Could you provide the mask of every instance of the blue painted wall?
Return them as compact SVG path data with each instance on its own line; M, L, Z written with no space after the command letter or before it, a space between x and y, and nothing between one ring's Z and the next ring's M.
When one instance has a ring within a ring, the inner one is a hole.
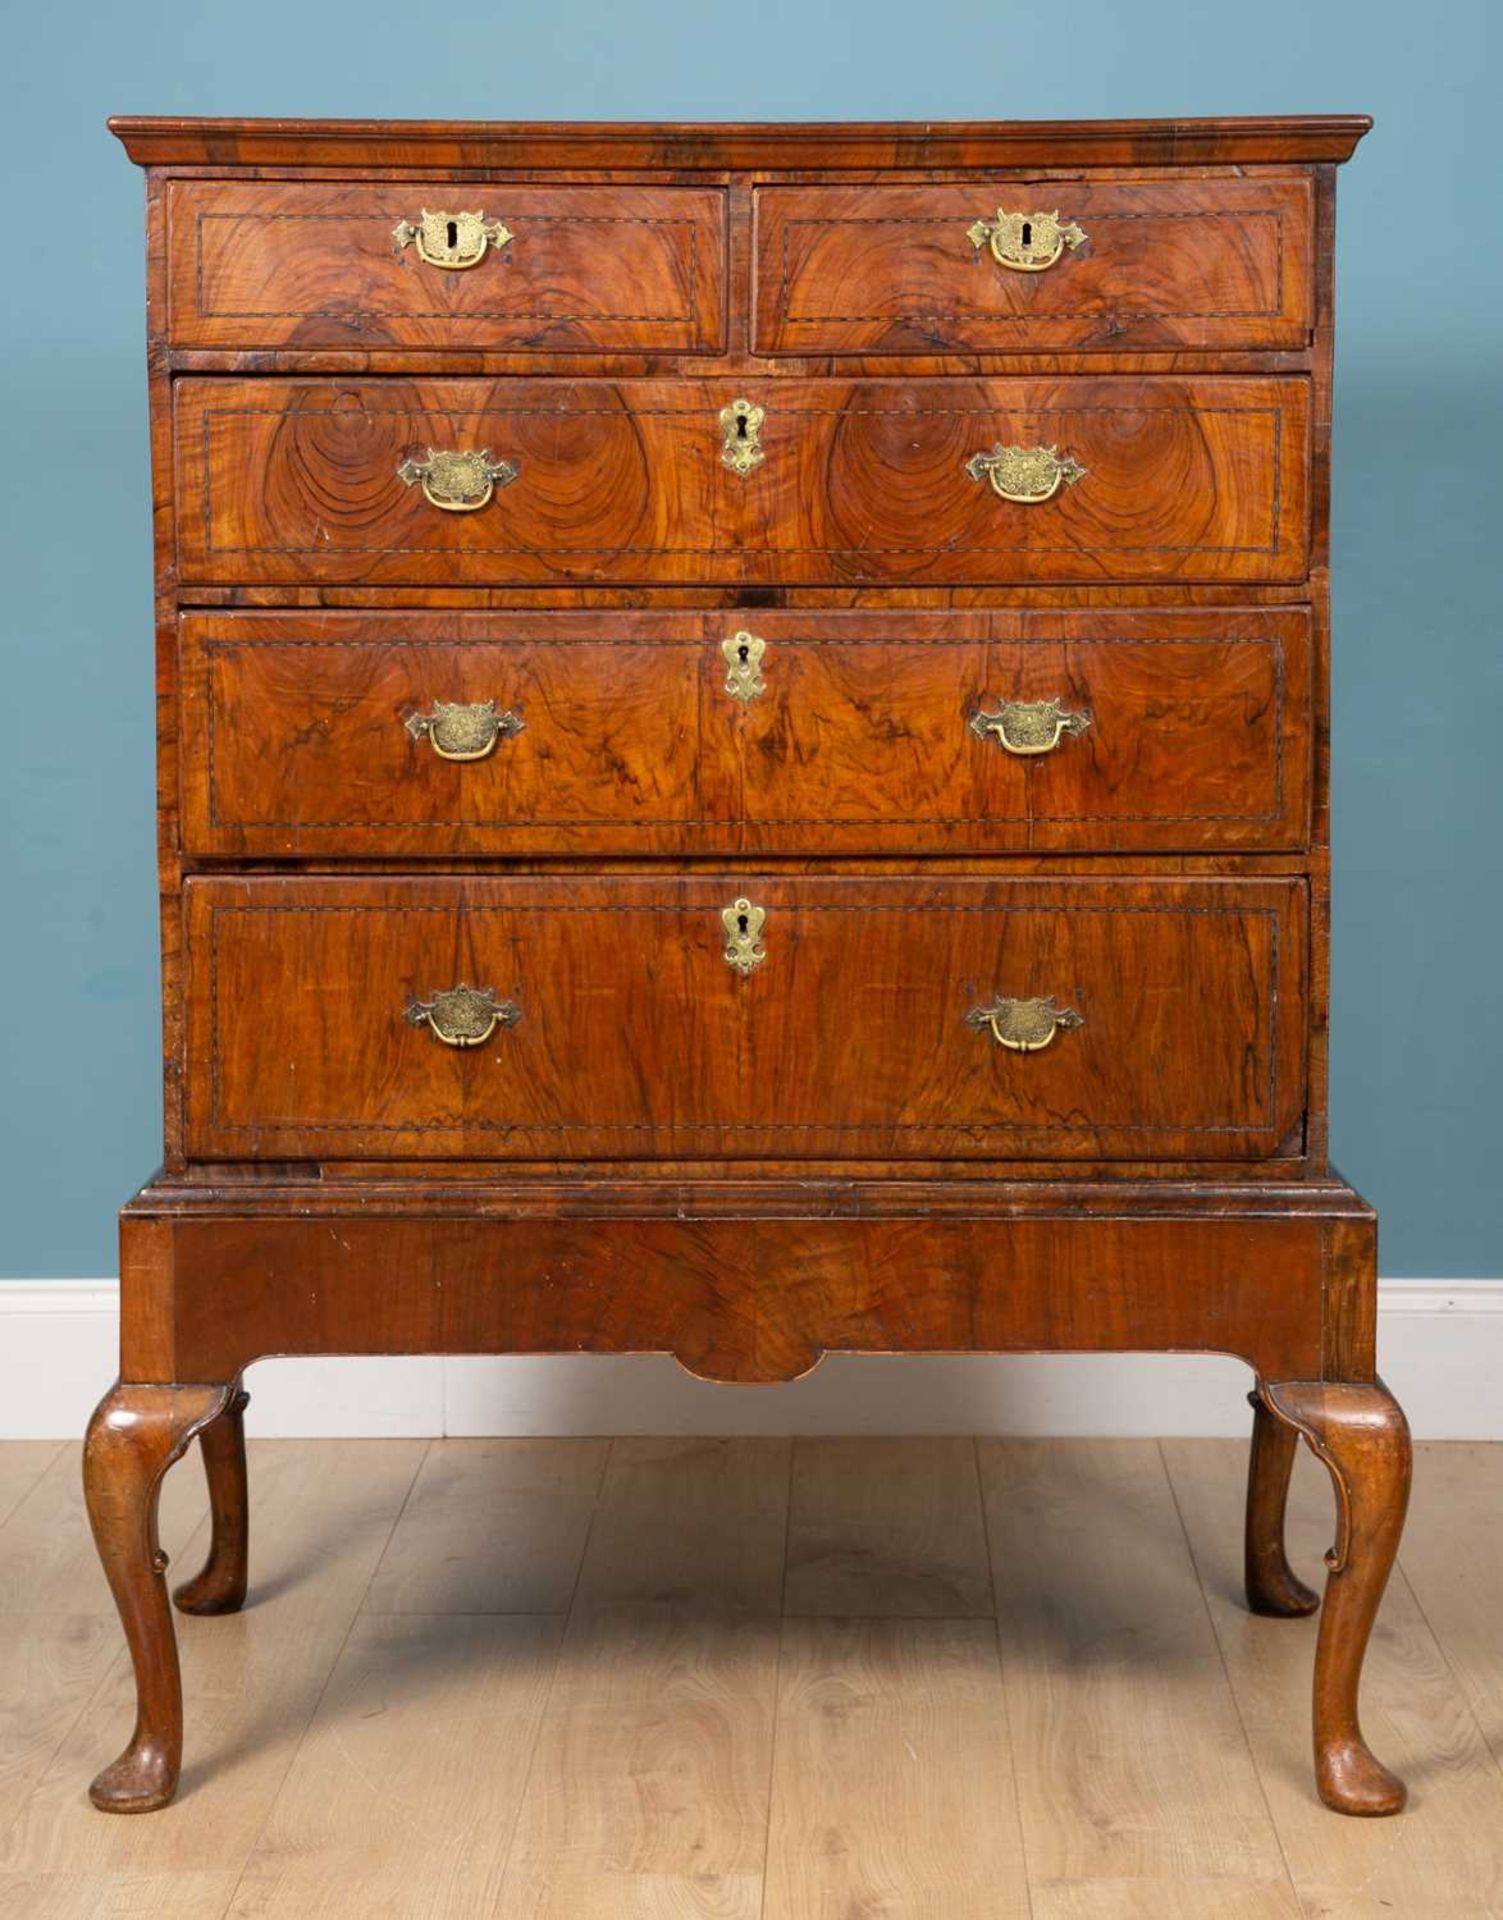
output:
M1223 11L1204 0L1075 0L1066 8L997 0L752 0L736 7L553 0L547 6L154 0L148 5L7 7L0 150L4 498L0 654L7 708L0 757L0 1274L96 1276L114 1271L113 1209L155 1164L160 1121L156 1050L150 579L139 178L103 127L106 112L563 118L1047 117L1365 110L1380 123L1341 182L1336 480L1336 915L1333 1128L1337 1162L1383 1209L1383 1270L1424 1276L1503 1275L1503 1183L1497 1158L1503 1062L1497 959L1503 940L1503 633L1503 185L1498 162L1503 86L1498 8L1488 0L1274 0Z

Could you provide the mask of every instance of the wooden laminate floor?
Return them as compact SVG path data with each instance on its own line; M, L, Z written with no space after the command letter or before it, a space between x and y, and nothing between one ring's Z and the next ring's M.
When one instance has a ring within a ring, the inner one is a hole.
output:
M1503 1917L1503 1447L1421 1447L1411 1522L1368 1663L1365 1721L1376 1749L1409 1778L1412 1810L1396 1822L1343 1821L1314 1801L1307 1747L1313 1623L1252 1619L1238 1596L1244 1448L1236 1444L939 1440L276 1442L252 1446L253 1600L240 1617L180 1622L188 1706L188 1761L179 1802L159 1816L112 1820L89 1810L84 1785L129 1731L129 1666L82 1518L75 1447L0 1443L0 1915L6 1920L310 1920L333 1915L414 1920L972 1920L1235 1916ZM180 1575L204 1548L206 1503L196 1464L169 1476L162 1533ZM1290 1519L1294 1560L1312 1578L1331 1533L1330 1495L1320 1470L1302 1460Z

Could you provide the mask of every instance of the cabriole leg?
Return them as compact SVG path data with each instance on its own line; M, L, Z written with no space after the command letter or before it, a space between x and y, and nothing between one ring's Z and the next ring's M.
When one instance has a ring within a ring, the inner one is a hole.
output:
M163 1576L166 1564L157 1535L159 1486L168 1468L202 1430L223 1413L232 1392L231 1386L116 1385L100 1404L91 1421L84 1449L84 1488L92 1532L118 1608L135 1671L138 1713L132 1738L120 1757L98 1775L89 1790L95 1806L110 1812L147 1812L167 1804L177 1787L182 1751L182 1697L176 1640Z
M1337 1811L1366 1816L1397 1813L1405 1804L1405 1786L1374 1757L1363 1739L1358 1718L1358 1697L1363 1660L1403 1527L1411 1478L1411 1441L1403 1412L1382 1384L1298 1382L1265 1384L1260 1388L1267 1408L1301 1434L1330 1472L1337 1498L1337 1540L1327 1558L1328 1576L1316 1654L1314 1694L1314 1741L1317 1784L1322 1801Z
M238 1611L245 1602L248 1579L248 1489L243 1415L250 1398L237 1380L222 1413L201 1431L199 1438L211 1505L211 1539L207 1558L201 1572L178 1587L173 1596L178 1609L193 1615L217 1615Z
M1289 1617L1306 1615L1318 1608L1318 1596L1295 1575L1287 1560L1285 1542L1285 1513L1292 1469L1299 1442L1298 1431L1273 1414L1255 1390L1249 1397L1254 1415L1249 1463L1245 1532L1245 1587L1248 1606L1254 1613Z

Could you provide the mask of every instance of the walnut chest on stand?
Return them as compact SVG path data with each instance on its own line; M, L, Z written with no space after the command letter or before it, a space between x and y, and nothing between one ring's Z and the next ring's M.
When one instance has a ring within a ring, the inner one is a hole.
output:
M1247 1528L1248 1600L1264 1612L1313 1609L1282 1552L1283 1496L1300 1434L1331 1470L1339 1515L1315 1666L1315 1776L1331 1807L1383 1814L1404 1798L1358 1731L1358 1673L1405 1513L1409 1439L1374 1369L1375 1219L1327 1163L1328 579L1334 175L1369 123L1336 117L1156 123L714 126L118 120L113 127L146 174L156 584L166 1116L164 1168L123 1211L121 1372L86 1441L88 1507L136 1663L138 1726L92 1795L115 1812L162 1806L179 1778L183 1701L154 1513L165 1469L200 1438L215 1510L209 1564L175 1596L191 1612L232 1610L247 1590L243 1369L263 1355L667 1352L711 1380L786 1381L832 1352L1213 1351L1242 1357L1257 1376Z

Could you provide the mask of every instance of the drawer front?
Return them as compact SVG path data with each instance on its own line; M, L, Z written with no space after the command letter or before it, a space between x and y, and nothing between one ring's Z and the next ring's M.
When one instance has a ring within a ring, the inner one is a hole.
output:
M1303 1100L1304 882L771 878L742 874L684 879L190 879L187 884L188 1148L196 1157L878 1157L1247 1159L1299 1148Z
M449 379L337 382L185 379L175 389L179 561L183 581L456 584L618 581L790 582L1293 581L1305 575L1308 549L1308 381L1294 377L768 382L748 395L696 380L606 383ZM739 397L766 410L744 430L727 404Z
M1303 608L1250 611L537 613L200 613L182 619L185 702L182 737L185 842L191 853L236 856L1159 850L1298 847L1307 833L1310 752L1309 615Z
M1313 322L1311 191L1306 179L1170 181L999 180L993 184L765 187L756 192L756 344L766 353L997 351L1184 348L1300 348L1308 344Z
M215 348L402 348L574 352L604 350L721 351L725 332L725 195L721 189L542 185L471 181L382 184L179 181L169 187L169 336L178 345Z

